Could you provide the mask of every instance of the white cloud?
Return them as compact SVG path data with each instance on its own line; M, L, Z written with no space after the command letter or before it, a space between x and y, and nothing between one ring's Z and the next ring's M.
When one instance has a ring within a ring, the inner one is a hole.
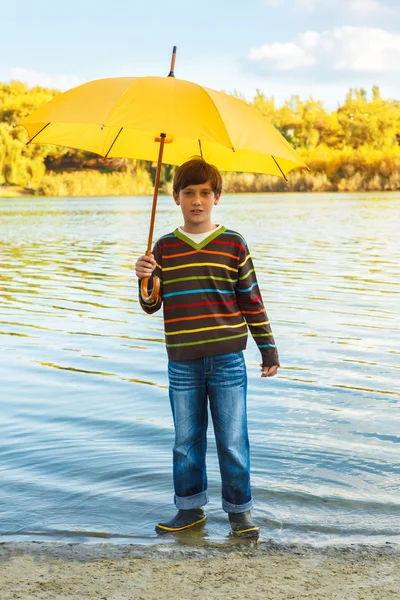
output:
M43 72L22 68L0 69L0 80L4 81L19 80L25 83L29 86L36 86L36 85L48 88L55 88L64 91L78 85L82 82L79 77L71 75L61 75L59 74L53 75Z
M355 14L360 17L371 17L383 15L389 13L389 8L382 3L378 0L348 0L348 6L349 10Z
M333 30L319 33L311 31L298 34L291 42L265 44L257 48L250 49L248 59L252 62L272 71L279 72L297 70L311 70L319 68L328 71L370 73L394 71L400 71L400 34L394 34L378 28L344 26Z
M320 11L324 12L325 14L333 11L337 14L342 14L348 16L355 16L359 18L365 18L385 16L391 12L390 7L381 0L293 0L293 5L296 10L301 12L305 11L310 13Z
M290 42L282 43L264 44L258 48L254 48L250 50L248 57L251 61L258 61L273 65L276 70L285 71L298 68L317 65L315 57L314 57L298 44Z

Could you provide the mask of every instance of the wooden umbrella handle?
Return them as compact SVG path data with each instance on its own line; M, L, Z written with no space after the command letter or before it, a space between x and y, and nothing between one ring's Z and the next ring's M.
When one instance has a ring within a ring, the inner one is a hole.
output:
M151 248L155 217L161 171L162 159L164 146L166 139L166 133L161 133L159 138L155 138L155 141L160 143L154 189L153 202L147 247L146 256L152 255ZM155 276L153 278L153 288L150 296L148 293L148 286L149 278L143 278L141 281L141 297L145 303L153 303L157 301L160 288L160 281L159 277ZM175 77L174 72L177 46L174 46L171 61L170 71L168 77Z
M154 139L160 143L154 189L152 210L151 217L146 255L150 257L152 253L151 249L154 226L155 217L159 186L161 171L163 151L166 135L165 133L161 133L159 138ZM160 288L160 280L157 276L153 276L153 289L150 295L148 293L148 284L149 278L143 278L141 281L141 297L145 303L153 303L157 300Z
M160 143L155 182L152 208L146 256L150 256L152 254L151 249L156 209L161 171L163 151L166 138L166 133L161 133L159 138L155 138L155 141ZM143 278L141 281L141 285L140 289L142 298L145 303L153 303L157 301L160 288L160 281L159 277L155 276L153 278L153 288L150 296L148 293L148 286L149 278ZM170 71L168 77L175 77L174 72L177 46L174 46L172 55Z
M149 278L143 278L141 281L141 294L142 300L146 303L153 303L157 301L160 288L160 281L159 277L155 276L153 278L153 288L151 293L149 296L148 290L148 286ZM146 251L146 256L151 255L151 251Z

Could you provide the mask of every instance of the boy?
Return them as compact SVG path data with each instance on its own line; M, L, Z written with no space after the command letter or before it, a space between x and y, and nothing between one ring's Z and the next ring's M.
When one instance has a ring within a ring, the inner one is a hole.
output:
M158 240L150 257L141 256L136 263L136 275L140 279L154 275L160 277L161 285L157 301L146 305L139 292L140 303L144 311L150 314L158 310L163 302L166 344L168 357L169 394L175 429L175 442L173 452L174 499L178 512L170 521L156 524L156 532L178 532L205 521L206 517L202 507L208 502L207 481L205 462L208 400L213 421L222 482L222 507L228 514L233 536L256 537L260 532L252 520L250 510L253 505L250 487L250 467L246 409L247 378L243 352L247 344L247 324L262 354L261 377L276 375L279 364L277 351L259 290L253 265L246 243L238 233L212 222L212 209L220 201L222 178L217 168L195 157L179 167L174 177L173 196L183 215L184 225Z

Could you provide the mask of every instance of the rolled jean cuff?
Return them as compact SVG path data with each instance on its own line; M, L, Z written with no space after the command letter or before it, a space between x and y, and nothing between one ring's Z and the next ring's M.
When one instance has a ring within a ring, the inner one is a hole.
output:
M187 510L192 509L199 508L203 506L209 502L208 490L204 491L187 497L180 497L176 495L174 497L174 502L176 507L181 510Z
M222 498L222 507L225 512L230 513L241 513L245 512L249 510L254 507L254 503L253 499L246 503L241 505L236 505L229 502L228 502Z

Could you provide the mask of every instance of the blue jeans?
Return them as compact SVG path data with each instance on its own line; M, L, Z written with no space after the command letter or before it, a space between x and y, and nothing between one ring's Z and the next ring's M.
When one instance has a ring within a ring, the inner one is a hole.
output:
M247 375L243 351L184 361L169 361L168 367L169 385L169 393L175 428L175 442L173 452L173 471L175 494L175 504L178 509L185 509L199 508L208 502L206 464L206 455L208 415L208 398L214 427L222 484L222 506L225 512L239 513L249 510L253 505L250 486L250 458L246 409Z

